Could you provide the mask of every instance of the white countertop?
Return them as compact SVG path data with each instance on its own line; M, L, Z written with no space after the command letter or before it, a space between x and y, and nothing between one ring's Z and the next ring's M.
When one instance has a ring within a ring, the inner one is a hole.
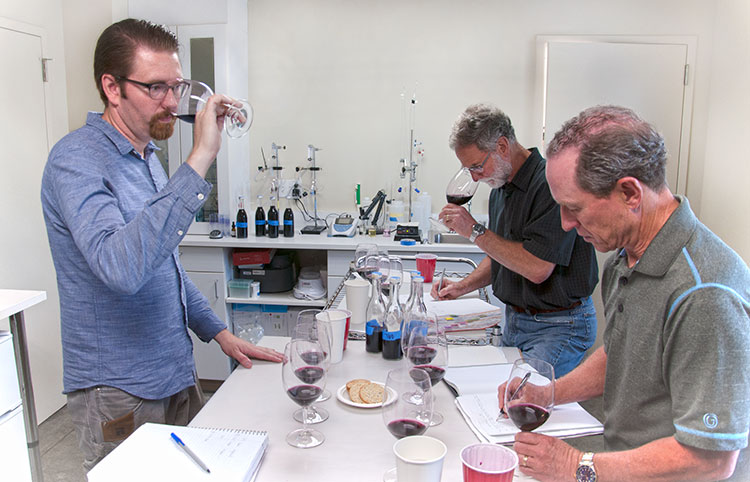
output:
M329 482L346 481L380 481L385 471L396 465L392 447L396 440L385 428L380 408L366 409L351 407L337 400L336 391L350 379L363 378L384 382L387 371L400 366L404 361L386 361L378 354L367 353L364 348L364 342L349 340L342 363L333 365L329 371L327 387L332 393L332 399L316 404L330 411L330 419L313 427L325 434L326 440L322 445L309 449L298 449L287 444L285 438L288 433L302 425L292 419L292 413L299 407L287 397L282 385L280 365L255 360L253 369L237 368L191 422L190 426L266 430L269 434L269 446L256 480L263 482L325 480ZM442 424L428 429L426 435L441 439L448 447L443 469L442 482L462 481L462 473L459 452L464 446L478 441L454 405L454 398L444 383L435 386L436 408L446 418ZM282 350L288 338L276 337L264 337L260 344Z
M0 289L0 319L6 318L17 313L46 300L46 291L17 290L5 289Z
M295 249L346 250L354 250L359 243L373 243L393 251L400 251L454 253L479 253L483 252L474 244L464 243L416 244L412 246L406 246L394 241L392 237L358 235L351 238L339 237L328 237L325 233L320 235L298 234L290 238L282 237L274 238L249 236L248 238L240 239L230 237L218 239L210 239L207 234L190 234L185 236L179 246L233 248L262 248Z

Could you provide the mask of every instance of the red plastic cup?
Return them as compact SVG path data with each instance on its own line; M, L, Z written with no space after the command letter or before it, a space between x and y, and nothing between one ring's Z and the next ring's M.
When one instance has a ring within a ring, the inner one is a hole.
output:
M435 254L425 253L420 253L416 255L416 267L419 272L424 279L424 283L431 283L433 279L434 274L436 267L436 261L437 257Z
M485 443L468 445L463 448L460 454L463 467L463 478L464 482L512 482L514 471L518 464L518 456L514 451L507 447L501 445Z

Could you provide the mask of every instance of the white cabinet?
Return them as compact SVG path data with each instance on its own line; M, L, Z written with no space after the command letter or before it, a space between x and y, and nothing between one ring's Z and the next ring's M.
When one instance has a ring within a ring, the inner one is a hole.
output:
M180 247L181 262L191 280L207 299L212 309L222 321L228 324L231 332L231 322L228 318L225 300L227 289L225 260L222 249L196 247ZM231 372L231 359L224 353L217 342L204 343L194 333L190 332L194 347L194 356L199 379L204 380L225 380Z
M0 332L0 454L2 454L2 480L23 481L31 481L31 469L28 450L20 395L12 340L12 336L5 332Z

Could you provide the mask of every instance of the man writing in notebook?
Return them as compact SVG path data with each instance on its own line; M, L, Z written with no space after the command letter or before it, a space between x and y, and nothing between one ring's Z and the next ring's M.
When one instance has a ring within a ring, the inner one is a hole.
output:
M454 299L466 293L491 284L496 297L506 305L502 342L504 346L515 346L528 356L545 360L554 366L556 376L564 375L580 363L587 349L593 345L596 335L596 315L591 296L598 279L598 268L593 247L574 232L566 232L561 228L559 208L550 194L545 177L545 161L536 148L526 149L517 140L510 120L499 108L481 104L468 107L455 123L450 138L450 145L463 167L469 170L473 179L487 183L492 188L489 204L489 229L478 223L463 206L448 203L439 215L444 224L473 242L487 254L476 270L461 281L454 282L446 280L438 292L438 283L433 284L432 297L442 299Z
M521 471L543 481L676 480L749 480L745 466L750 418L750 271L743 260L695 217L686 198L674 195L665 182L667 155L662 136L628 108L601 106L588 109L564 124L548 147L547 177L553 196L560 205L563 229L575 230L600 251L615 251L607 262L601 285L607 323L603 344L582 365L555 383L555 404L586 400L603 394L605 452L584 454L560 440L535 433L518 433L515 444Z
M85 459L84 468L89 469L145 421L185 425L202 406L202 395L197 388L189 327L203 342L217 341L225 353L250 368L250 357L280 362L282 354L255 346L232 335L185 273L179 261L177 248L212 187L204 178L219 151L226 104L234 101L222 95L213 95L196 117L193 149L185 163L168 179L156 155L152 139L167 139L173 132L177 102L185 87L178 58L176 38L167 28L129 18L106 28L97 42L94 63L95 82L105 106L103 114L89 113L86 125L63 138L51 151L42 180L42 204L60 295L64 372L64 391Z

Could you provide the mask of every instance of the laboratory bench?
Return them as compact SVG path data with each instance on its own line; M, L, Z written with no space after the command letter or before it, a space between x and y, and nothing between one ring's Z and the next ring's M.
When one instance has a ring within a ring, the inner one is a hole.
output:
M266 335L285 336L289 334L288 323L297 311L308 308L323 308L331 296L347 275L357 245L361 243L374 243L394 255L413 256L419 253L433 253L440 257L458 257L469 258L477 264L486 256L476 245L464 243L444 243L403 245L392 237L359 235L352 237L328 237L324 233L320 235L298 234L290 238L282 237L274 238L249 236L241 239L230 237L212 239L204 234L188 234L180 244L179 250L181 262L188 275L198 288L207 298L212 308L234 333L238 331L237 322L249 313L261 312L260 318ZM291 291L280 293L261 293L257 298L229 297L228 282L233 279L234 273L232 254L235 249L270 249L295 251L301 267L312 266L320 269L322 282L327 289L326 297L315 300L295 298ZM194 342L194 351L199 378L210 386L227 378L235 366L215 343L205 344L192 334ZM470 265L462 263L446 263L438 265L438 269L446 268L449 272L468 273L472 269ZM415 269L415 261L404 261L404 270Z

